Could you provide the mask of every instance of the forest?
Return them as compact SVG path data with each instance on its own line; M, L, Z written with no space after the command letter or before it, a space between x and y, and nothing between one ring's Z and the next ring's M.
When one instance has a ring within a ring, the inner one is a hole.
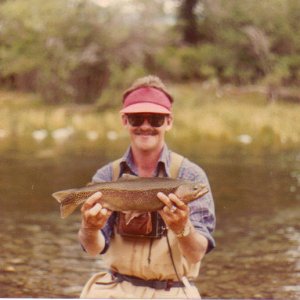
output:
M263 87L269 101L280 100L300 102L298 87L300 80L300 0L266 0L262 1L250 0L125 0L121 1L73 0L53 0L45 2L38 0L0 0L0 89L24 92L33 92L40 96L43 102L50 104L69 103L87 104L96 103L102 108L113 107L119 104L120 98L115 95L125 88L137 77L149 73L159 75L162 79L176 83L196 82L200 83L213 82L219 85L231 85L239 87L252 85Z

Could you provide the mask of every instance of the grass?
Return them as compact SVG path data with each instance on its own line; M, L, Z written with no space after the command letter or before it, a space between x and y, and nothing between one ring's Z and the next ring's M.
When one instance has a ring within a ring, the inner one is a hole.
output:
M194 83L180 84L169 86L175 98L174 109L175 122L173 130L168 134L168 138L176 144L176 141L188 143L203 140L219 141L223 143L240 144L261 148L272 147L283 149L299 147L300 141L300 105L284 103L267 104L263 93L250 91L241 93L238 89L225 87L207 86ZM32 132L39 130L47 131L47 140L49 144L53 138L52 132L60 128L72 128L74 137L82 142L100 140L115 139L126 135L121 127L117 110L99 112L95 106L81 106L71 105L51 106L45 105L34 95L3 91L0 91L0 141L9 140L11 136L20 140L25 139L32 140Z
M235 89L217 89L213 88L205 89L203 87L193 84L175 87L175 93L180 101L175 107L176 121L178 126L175 126L175 133L181 137L192 135L193 136L205 136L206 138L224 140L231 142L239 141L242 142L241 136L249 136L253 142L262 147L278 145L282 147L287 147L299 145L300 141L300 124L299 120L300 112L300 105L280 102L272 104L266 104L265 95L257 92L237 93ZM191 129L187 133L187 128Z
M115 121L116 115L113 111L102 113L98 113L95 108L86 106L63 105L59 106L51 106L42 104L34 95L0 91L0 117L1 121L0 130L5 131L8 137L13 134L21 138L31 135L33 131L44 129L50 133L57 129L70 127L74 128L75 132L80 133L91 131L97 131L100 136L104 136L107 130L120 130Z

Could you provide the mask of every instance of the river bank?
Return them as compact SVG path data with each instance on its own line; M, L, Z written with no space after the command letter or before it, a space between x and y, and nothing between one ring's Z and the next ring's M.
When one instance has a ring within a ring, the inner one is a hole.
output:
M175 98L174 109L175 120L173 129L168 135L168 140L175 148L184 147L182 140L187 144L196 141L210 143L221 142L225 145L238 146L260 152L265 150L278 151L296 149L300 143L300 124L297 120L300 114L300 105L289 103L279 102L268 104L264 93L257 89L240 89L229 87L222 87L211 85L200 85L195 83L171 85L170 89ZM93 147L107 143L126 143L126 133L122 128L118 116L118 109L101 110L99 105L72 105L68 104L56 106L45 105L36 95L4 91L0 91L0 138L1 142L0 151L16 148L21 151L31 151L28 149L55 147L65 142L76 143L79 148Z

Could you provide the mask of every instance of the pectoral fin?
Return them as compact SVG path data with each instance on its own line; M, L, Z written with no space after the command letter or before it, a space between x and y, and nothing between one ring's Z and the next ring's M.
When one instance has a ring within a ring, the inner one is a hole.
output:
M127 211L123 212L125 211L121 212L125 214L125 219L126 225L130 225L129 224L134 218L138 218L139 216L144 214L146 212L139 212ZM148 212L146 213L150 214L152 213ZM151 220L151 218L148 219Z
M127 211L122 213L126 214L125 215L125 220L127 226L133 219L138 217L144 213L139 212Z
M132 220L136 218L146 213L145 212L133 212L129 211L127 212L123 212L125 215L125 222L127 227ZM146 230L145 233L147 234L151 232L152 231L152 227L151 214L150 212L146 212L148 215L146 226Z

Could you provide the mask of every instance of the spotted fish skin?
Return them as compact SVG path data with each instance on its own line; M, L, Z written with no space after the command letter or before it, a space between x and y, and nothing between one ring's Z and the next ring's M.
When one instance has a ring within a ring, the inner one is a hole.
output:
M61 217L65 218L73 212L77 207L83 203L93 194L99 191L103 194L99 201L102 206L113 211L126 211L147 212L156 211L162 209L164 205L157 197L157 192L162 192L167 195L174 192L183 202L188 203L201 197L208 192L208 188L203 184L179 179L165 178L148 178L132 176L128 177L127 176L116 181L108 182L102 182L76 189L65 190L53 193L52 195L60 204Z

